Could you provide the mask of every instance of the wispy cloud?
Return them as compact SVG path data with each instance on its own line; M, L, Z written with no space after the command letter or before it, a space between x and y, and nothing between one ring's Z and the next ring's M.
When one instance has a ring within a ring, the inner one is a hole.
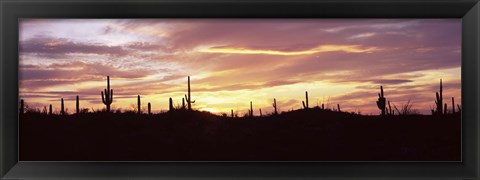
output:
M380 48L374 47L363 48L359 45L320 45L320 46L310 49L298 51L282 51L278 50L258 49L239 48L231 47L214 47L202 49L201 48L200 52L213 53L236 54L255 54L276 55L289 56L314 54L324 52L335 52L337 51L351 53L370 53L378 50Z
M368 33L363 33L355 35L348 37L350 39L361 39L371 37L375 35L377 33L370 32L366 32Z

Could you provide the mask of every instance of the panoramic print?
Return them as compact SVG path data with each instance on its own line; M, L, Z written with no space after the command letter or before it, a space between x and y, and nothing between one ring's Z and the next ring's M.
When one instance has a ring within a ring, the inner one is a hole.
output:
M19 19L19 160L24 161L461 161L461 19Z

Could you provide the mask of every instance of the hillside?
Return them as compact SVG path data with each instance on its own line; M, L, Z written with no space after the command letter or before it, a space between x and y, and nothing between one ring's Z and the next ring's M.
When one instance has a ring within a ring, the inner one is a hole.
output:
M426 115L392 116L366 116L320 109L303 109L276 115L234 118L214 115L207 112L180 110L151 115L127 113L90 113L74 115L47 115L35 113L25 113L20 122L20 160L34 161L38 160L105 161L115 160L130 161L150 160L165 161L309 161L368 161L372 160L379 161L393 160L404 161L438 160L442 161L461 160L461 141L460 114L438 116Z

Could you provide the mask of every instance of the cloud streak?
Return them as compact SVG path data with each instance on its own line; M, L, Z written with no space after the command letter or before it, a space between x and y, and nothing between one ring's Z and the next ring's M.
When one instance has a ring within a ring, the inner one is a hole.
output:
M290 56L303 55L307 55L319 53L324 52L335 52L337 51L351 53L371 53L378 50L380 48L374 47L363 48L359 45L320 45L320 46L310 49L298 51L282 51L278 50L260 49L239 48L231 47L214 47L202 49L201 48L200 52L213 53L236 54L256 54L275 55Z

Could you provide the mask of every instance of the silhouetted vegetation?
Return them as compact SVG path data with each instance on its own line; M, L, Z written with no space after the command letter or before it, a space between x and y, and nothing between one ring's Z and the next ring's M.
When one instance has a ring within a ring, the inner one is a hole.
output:
M185 95L185 99L187 103L188 110L192 110L192 108L191 104L196 102L191 100L191 96L190 81L190 76L188 76L188 95L189 96Z
M288 161L319 160L323 161L336 160L363 160L368 161L375 160L382 161L391 160L406 161L439 160L443 161L460 160L461 152L461 130L460 126L461 108L458 103L456 112L454 98L452 97L452 114L447 114L447 103L443 105L443 87L440 79L440 91L436 93L436 109L431 111L433 115L421 115L414 109L410 100L399 107L388 101L388 109L382 85L376 103L381 112L381 116L369 116L358 113L341 111L339 103L336 110L323 104L310 108L308 94L305 90L305 101L302 101L303 109L296 110L292 109L281 112L277 111L277 99L273 99L273 113L263 113L259 107L259 116L254 116L252 100L248 112L241 118L232 108L229 117L226 112L218 115L193 109L191 100L190 77L188 77L188 89L181 106L174 107L172 97L169 98L169 110L156 113L151 112L152 106L148 101L147 114L142 113L140 95L137 95L137 107L132 103L132 110L110 109L113 99L113 91L110 87L109 75L107 77L107 89L101 92L104 109L98 110L80 107L79 96L76 96L76 113L72 115L67 114L62 97L60 111L52 112L52 103L48 111L45 105L43 111L37 108L30 108L21 98L19 107L20 123L20 160L96 160L218 160L239 160L256 161L269 160Z
M48 115L27 111L20 121L20 160L220 160L383 160L460 160L461 141L460 114L450 114L443 116L420 115L368 116L316 108L296 110L275 115L237 117L219 116L207 112L191 111L182 109L149 115L145 114L93 112L76 115Z
M80 112L80 108L79 105L80 107L79 102L79 97L77 94L76 99L76 114L79 114Z
M304 109L308 109L309 107L308 97L308 93L306 90L305 95L305 101L302 101L302 106L303 104Z
M277 107L276 98L274 98L274 101L272 105L274 109L274 114L277 115L278 114Z
M64 103L64 99L62 97L61 99L61 109L60 113L61 115L65 115Z
M113 100L113 89L110 89L110 85L109 76L107 76L107 89L104 90L104 92L101 92L102 98L103 105L104 103L106 107L106 112L110 112L110 105L112 104Z
M444 114L443 108L444 110L443 97L443 92L442 79L440 79L440 88L439 92L436 92L436 98L435 102L436 106L436 111L433 113L439 115L446 114L445 112ZM445 108L446 110L446 107Z
M381 91L378 95L379 97L376 103L377 103L377 107L381 110L381 115L385 115L386 107L386 98L384 96L383 86L380 86Z

